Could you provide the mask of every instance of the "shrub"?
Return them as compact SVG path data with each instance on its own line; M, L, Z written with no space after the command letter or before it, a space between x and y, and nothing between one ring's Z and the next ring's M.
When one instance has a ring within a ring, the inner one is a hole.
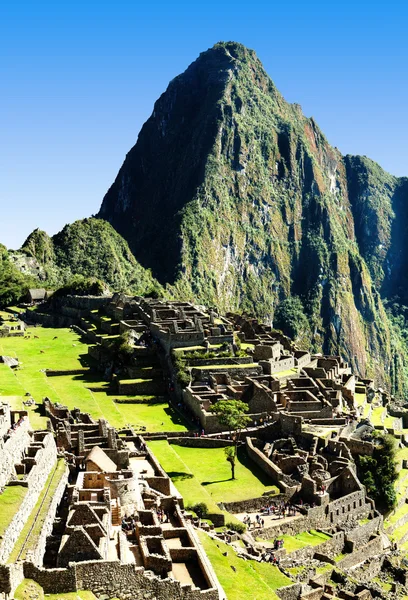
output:
M207 516L208 514L208 508L206 504L207 503L201 502L197 503L192 506L192 510L196 513L199 518L203 518Z
M230 530L234 531L240 534L242 534L246 531L246 527L243 523L233 522L229 522L227 523L226 524L226 528Z
M177 376L177 380L181 387L185 388L189 385L190 381L190 376L188 372L183 370L182 371L178 371Z

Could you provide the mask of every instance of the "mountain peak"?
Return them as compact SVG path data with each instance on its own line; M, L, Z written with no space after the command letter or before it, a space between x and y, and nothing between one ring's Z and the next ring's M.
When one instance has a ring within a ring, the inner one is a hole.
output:
M382 380L390 369L391 354L381 348L390 348L390 331L387 327L385 314L375 286L381 286L387 268L386 261L390 238L392 213L391 204L396 183L386 183L386 176L367 162L368 176L357 161L343 158L338 150L330 146L314 119L306 119L299 106L287 103L276 88L254 52L237 42L219 42L203 53L180 75L173 80L155 104L154 109L104 199L98 217L108 220L128 242L136 258L163 283L171 284L172 293L181 298L192 298L224 310L241 308L272 322L276 306L292 296L299 297L310 326L309 336L316 350L344 355L361 374L377 372ZM360 208L367 205L386 227L382 236L364 221ZM380 192L382 202L365 202L367 188L370 194ZM382 367L371 361L370 356L381 356Z

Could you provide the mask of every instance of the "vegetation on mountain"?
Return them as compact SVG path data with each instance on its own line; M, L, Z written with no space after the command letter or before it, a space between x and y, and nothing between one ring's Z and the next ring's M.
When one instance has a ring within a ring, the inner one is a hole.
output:
M274 319L274 324L275 328L280 329L283 333L307 348L311 338L311 333L308 318L307 318L303 304L298 296L293 296L286 299L279 304L275 312Z
M91 218L77 221L64 227L62 231L50 238L45 232L38 229L31 233L20 250L26 255L35 259L43 268L45 281L48 287L62 287L65 291L76 281L75 277L82 277L84 281L90 278L98 279L113 291L130 292L137 294L146 294L157 297L162 294L162 288L152 276L150 271L141 267L132 254L127 243L113 228L109 223L99 219Z
M107 292L106 287L102 281L91 277L87 278L80 275L76 275L67 283L56 290L52 298L57 298L69 295L73 295L84 296L89 295L96 296L100 296Z
M0 308L4 308L8 306L13 305L23 299L30 287L38 287L38 282L35 278L28 276L22 274L10 260L7 250L4 246L0 244Z
M398 289L402 298L406 293L407 253L403 251L408 225L407 180L397 180L365 157L345 157L329 145L313 118L305 118L299 106L287 103L271 81L254 52L235 42L219 43L199 57L184 73L174 79L160 98L105 197L98 216L108 221L124 236L137 259L157 277L173 296L219 306L220 310L246 310L293 333L314 350L343 355L361 375L372 376L401 395L405 385L405 348L398 329L390 323L380 295L391 298Z

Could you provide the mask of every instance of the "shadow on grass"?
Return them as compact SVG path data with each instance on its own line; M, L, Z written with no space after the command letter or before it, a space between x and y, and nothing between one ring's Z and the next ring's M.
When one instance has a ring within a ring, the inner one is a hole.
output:
M167 472L168 476L173 480L184 480L191 479L195 476L193 474L184 472L170 471L171 472Z
M237 455L237 461L250 471L251 471L254 476L265 486L269 487L276 486L273 480L259 467L250 459L247 453L245 448L239 447Z
M187 430L189 427L189 425L186 421L186 420L182 418L180 414L171 407L167 406L168 407L164 408L164 412L170 417L173 422L173 423L185 426Z
M202 482L201 483L202 486L208 486L213 484L217 484L229 481L232 481L232 477L229 478L221 480L210 481Z

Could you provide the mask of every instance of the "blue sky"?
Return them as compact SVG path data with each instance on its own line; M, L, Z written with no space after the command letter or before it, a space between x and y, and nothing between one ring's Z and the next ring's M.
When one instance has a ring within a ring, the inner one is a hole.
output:
M288 101L300 103L305 114L315 118L330 142L344 153L366 154L395 175L408 175L407 54L406 26L408 9L400 2L337 1L317 2L280 1L162 2L83 0L53 0L3 0L0 4L0 241L10 248L17 248L34 228L39 227L54 235L68 222L96 213L127 152L135 142L141 126L151 113L153 104L172 78L184 70L200 53L221 39L238 41L256 50L268 73Z

